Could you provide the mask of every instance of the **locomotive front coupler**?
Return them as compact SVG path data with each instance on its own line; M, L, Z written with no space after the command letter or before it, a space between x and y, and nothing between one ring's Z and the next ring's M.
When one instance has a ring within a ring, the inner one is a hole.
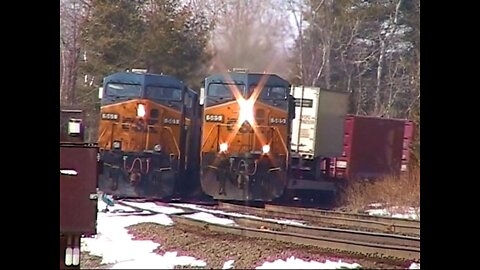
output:
M256 153L234 153L229 156L230 167L230 171L233 173L237 174L241 173L243 175L248 175L250 176L255 174L256 173L257 163L261 155Z

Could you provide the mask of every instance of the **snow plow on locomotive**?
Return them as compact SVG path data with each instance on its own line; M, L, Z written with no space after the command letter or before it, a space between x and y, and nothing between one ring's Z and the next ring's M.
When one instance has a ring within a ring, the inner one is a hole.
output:
M193 120L198 118L198 96L196 92L185 86L183 82L172 76L134 71L115 73L104 78L103 86L100 90L101 106L98 143L101 151L102 170L99 182L99 188L106 193L119 197L167 199L181 192L189 192L189 183L185 183L186 179L194 176L198 161L193 153L198 150L186 143L199 137L198 131L198 121Z
M289 94L290 83L274 74L260 74L236 71L223 74L215 74L205 78L204 99L202 124L201 159L201 185L204 192L215 199L224 200L253 201L269 201L282 196L288 181L288 173L290 161L290 123L294 116L294 100Z

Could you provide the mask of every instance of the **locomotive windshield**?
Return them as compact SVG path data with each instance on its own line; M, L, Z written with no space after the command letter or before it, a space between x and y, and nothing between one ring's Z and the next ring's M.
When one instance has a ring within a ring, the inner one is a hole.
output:
M183 100L182 99L182 90L177 88L172 88L157 86L147 86L146 89L145 94L146 98L157 100L179 101Z
M106 94L107 96L119 98L120 97L140 97L142 89L141 85L137 84L132 84L114 83L111 83L107 84Z
M287 96L287 90L285 87L271 86L265 86L261 91L259 97L261 99L266 100L270 99L271 100L278 99L285 100ZM250 96L254 90L257 85L251 85L249 90Z
M232 91L234 87L235 88L237 88L241 95L244 91L245 87L243 84L233 84L219 83L215 83L209 85L207 93L207 98L211 98L215 101L222 101L235 99Z

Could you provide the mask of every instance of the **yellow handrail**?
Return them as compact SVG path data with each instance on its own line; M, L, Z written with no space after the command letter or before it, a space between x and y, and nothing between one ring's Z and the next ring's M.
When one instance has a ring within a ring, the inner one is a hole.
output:
M175 146L176 152L177 150L177 156L180 156L180 150L177 142L173 134L173 132L171 128L172 127L162 126L161 127L169 132L170 132L170 139L171 137Z
M149 147L148 146L150 132L149 130L150 128L154 128L156 127L161 129L162 130L166 130L170 133L170 137L172 140L175 147L176 155L180 157L180 151L178 143L174 136L173 131L170 127L158 125L147 125L147 133L145 143L145 148ZM129 128L128 134L130 135L132 131L131 130L131 129L134 124L132 123L112 123L112 136L111 141L113 140L114 130L114 126L123 125L127 125ZM99 138L107 132L106 128L99 137Z

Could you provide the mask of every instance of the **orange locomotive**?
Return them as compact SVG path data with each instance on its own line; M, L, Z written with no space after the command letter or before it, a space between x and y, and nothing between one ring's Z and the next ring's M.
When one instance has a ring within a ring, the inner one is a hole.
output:
M122 72L108 75L103 82L98 144L101 150L102 172L99 179L99 188L105 192L120 197L136 197L160 199L170 198L178 192L183 191L188 192L183 181L192 177L199 168L194 165L199 163L195 155L188 155L193 149L187 149L187 142L199 137L197 122L190 120L198 118L198 95L175 77L141 72Z
M294 99L289 93L290 83L274 74L259 74L243 72L230 72L226 74L216 74L205 78L204 101L201 148L201 185L204 192L215 199L228 200L270 201L281 196L287 184L290 161L290 145L291 121L294 117Z

